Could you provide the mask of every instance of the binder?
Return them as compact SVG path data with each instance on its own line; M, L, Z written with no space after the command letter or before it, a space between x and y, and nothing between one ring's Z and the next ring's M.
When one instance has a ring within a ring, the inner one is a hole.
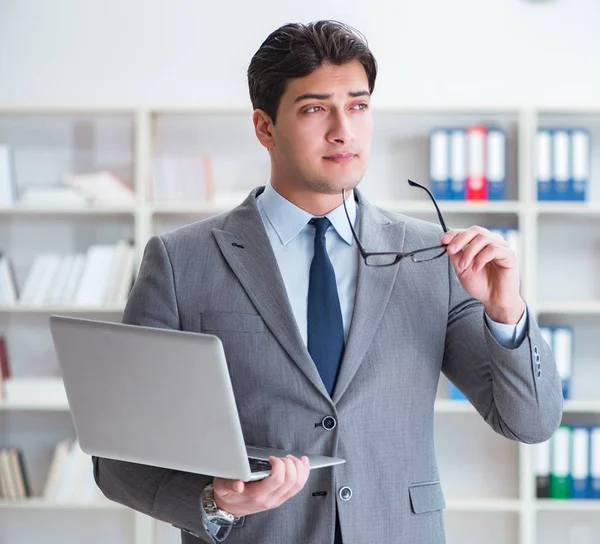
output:
M576 129L571 131L571 153L572 163L571 182L568 196L570 200L577 201L585 201L587 197L587 193L590 176L590 162L591 158L590 153L590 135L588 131L584 129Z
M552 138L553 174L553 199L563 201L569 199L569 188L571 185L571 169L570 136L569 131L562 129L553 130Z
M563 398L570 399L570 394L573 354L573 333L570 327L563 326L561 327L555 327L553 331L553 338L554 354L558 370L562 380Z
M554 195L552 177L552 134L550 130L544 129L538 131L537 138L537 187L538 201L545 201L552 200Z
M434 129L430 134L430 176L432 193L437 200L444 200L450 198L450 141L449 132L445 129Z
M486 176L487 165L486 164L487 128L483 126L472 126L467 129L468 159L468 176L466 181L465 196L466 200L475 200L479 201L488 199L488 184Z
M450 131L450 155L451 159L450 168L450 194L452 199L457 200L464 200L466 193L467 165L467 137L465 129L454 129Z
M535 451L535 465L536 487L536 494L537 498L550 498L550 471L551 449L551 440L546 441L534 445Z
M488 186L488 200L504 200L506 197L506 179L507 163L506 134L502 129L494 128L489 128L487 135L487 169L486 174Z
M571 453L570 449L571 437L571 431L569 427L565 425L561 425L555 432L551 440L551 461L550 484L550 497L553 499L568 499L570 494L570 461Z
M591 461L590 465L591 481L590 498L596 499L600 499L600 427L593 427L590 432L591 436Z
M590 433L588 427L574 427L572 430L572 448L571 489L570 497L576 499L583 499L587 498L591 495L590 490Z
M452 400L459 401L463 401L467 400L466 396L451 382L449 382L448 387L448 398Z
M546 342L550 348L553 353L554 353L553 338L552 328L548 326L544 326L540 325L540 330L542 337Z

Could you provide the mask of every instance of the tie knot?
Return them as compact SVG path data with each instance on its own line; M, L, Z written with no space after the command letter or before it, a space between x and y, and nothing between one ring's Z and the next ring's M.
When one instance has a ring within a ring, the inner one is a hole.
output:
M316 231L316 235L320 236L324 235L331 224L327 217L323 217L319 218L312 218L309 223L315 226Z

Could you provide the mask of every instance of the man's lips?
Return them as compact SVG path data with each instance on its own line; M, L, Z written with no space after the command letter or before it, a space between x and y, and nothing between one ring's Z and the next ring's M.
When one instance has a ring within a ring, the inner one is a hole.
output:
M331 155L325 157L325 159L338 163L347 163L351 161L355 156L355 154L353 153L339 153Z

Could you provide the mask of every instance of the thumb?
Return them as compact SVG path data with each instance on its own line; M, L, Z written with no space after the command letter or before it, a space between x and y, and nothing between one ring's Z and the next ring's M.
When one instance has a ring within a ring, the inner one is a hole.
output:
M221 496L226 496L234 494L242 493L245 489L245 485L243 481L239 480L235 480L215 478L214 485L215 491Z

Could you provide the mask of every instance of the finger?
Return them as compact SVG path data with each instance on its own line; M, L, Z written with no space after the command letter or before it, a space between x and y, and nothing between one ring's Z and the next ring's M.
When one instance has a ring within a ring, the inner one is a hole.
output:
M499 266L506 268L511 268L515 264L511 262L511 249L494 245L490 245L480 252L473 261L472 266L473 271L476 272L480 271L485 266L492 261Z
M214 490L219 496L224 497L240 494L244 492L245 487L245 483L241 480L235 480L220 478L215 478L213 484Z
M288 455L284 460L286 473L285 481L268 499L271 503L275 503L278 506L283 503L285 498L296 483L297 479L297 467L292 456Z
M455 257L459 257L458 266L461 270L469 267L474 258L485 248L492 244L497 244L496 241L484 235L480 234L475 237L461 253L457 253Z
M296 479L294 484L282 498L282 504L288 500L297 494L305 485L308 479L310 471L310 467L308 461L308 459L304 457L307 461L300 460L293 458L294 463L296 467Z
M455 254L461 250L471 242L477 235L489 232L482 228L477 226L473 226L463 231L457 236L454 238L447 248L447 252L451 255Z
M450 229L442 236L441 240L441 244L448 244L459 234L464 230L462 229Z
M271 474L266 478L254 483L256 484L253 488L253 494L257 499L261 500L265 497L270 495L284 483L285 479L285 465L282 459L273 456L268 458L271 465Z

